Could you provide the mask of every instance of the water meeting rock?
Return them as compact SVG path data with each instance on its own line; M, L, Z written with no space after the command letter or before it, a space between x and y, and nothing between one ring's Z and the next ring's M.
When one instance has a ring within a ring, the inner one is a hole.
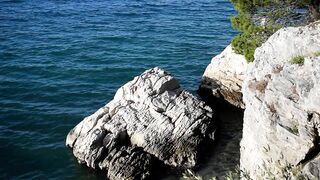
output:
M107 176L111 179L145 179L152 175L154 164L161 162L166 165L173 167L186 168L191 168L196 165L199 154L199 148L208 140L212 140L214 136L215 125L212 119L213 113L210 107L206 106L204 103L188 92L182 89L176 79L160 68L153 68L134 78L134 79L123 86L116 92L114 99L93 114L87 117L69 132L66 141L66 145L72 149L74 155L80 163L85 164L89 167L96 169L106 170Z

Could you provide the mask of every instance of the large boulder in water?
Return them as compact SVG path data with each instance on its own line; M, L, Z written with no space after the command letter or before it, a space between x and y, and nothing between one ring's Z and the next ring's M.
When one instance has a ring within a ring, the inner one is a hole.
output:
M320 21L303 27L297 27L283 28L270 37L268 41L255 51L255 61L250 66L243 84L243 95L246 106L244 115L243 136L241 143L241 169L245 172L253 179L294 179L303 176L307 179L320 179L320 173L320 72Z
M212 118L213 113L211 109L191 94L181 88L176 79L166 72L158 68L153 68L136 77L118 90L113 100L93 114L87 117L74 128L69 133L66 140L66 145L73 149L73 153L80 163L86 164L88 167L100 169L107 171L107 176L111 179L146 179L152 172L152 166L154 162L162 162L170 167L191 168L196 165L199 154L199 148L203 145L205 141L213 138L214 130L215 127Z

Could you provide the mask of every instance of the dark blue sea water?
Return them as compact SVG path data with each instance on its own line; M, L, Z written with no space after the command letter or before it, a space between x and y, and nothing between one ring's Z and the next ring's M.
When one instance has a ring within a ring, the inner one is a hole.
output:
M24 178L43 179L94 179L98 175L79 165L64 144L66 136L69 130L82 120L85 116L89 115L109 101L119 87L148 68L159 66L169 71L176 76L183 87L195 93L203 72L211 57L219 53L230 41L235 34L230 25L229 18L234 12L229 0L94 0L0 0L0 179Z

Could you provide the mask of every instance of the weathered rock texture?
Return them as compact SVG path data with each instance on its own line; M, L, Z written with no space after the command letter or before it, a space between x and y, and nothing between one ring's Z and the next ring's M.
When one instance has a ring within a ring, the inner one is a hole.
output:
M246 106L244 115L243 138L241 142L241 169L248 173L252 179L263 179L275 177L277 179L290 179L300 175L312 179L320 179L320 138L319 134L320 130L320 59L316 54L320 52L320 21L304 27L290 28L283 28L270 37L269 40L256 50L254 63L250 65L243 86L243 95ZM305 60L303 65L293 64L290 62L292 58L299 55L304 56Z
M152 168L153 162L161 160L165 164L174 167L191 168L195 166L197 161L199 148L204 141L213 138L214 128L212 117L213 113L211 109L192 95L181 88L176 79L166 72L158 68L154 68L145 72L141 75L136 77L118 90L113 100L93 114L86 118L70 131L67 137L66 145L72 148L74 154L81 164L83 163L92 168L102 169L107 171L107 176L111 179L146 179L152 172Z
M244 109L244 104L242 100L242 91L241 93L242 84L247 67L247 63L244 56L235 53L232 48L230 44L222 53L214 57L211 62L207 67L204 73L201 84L199 89L201 96L212 96L223 99L227 101L233 105Z

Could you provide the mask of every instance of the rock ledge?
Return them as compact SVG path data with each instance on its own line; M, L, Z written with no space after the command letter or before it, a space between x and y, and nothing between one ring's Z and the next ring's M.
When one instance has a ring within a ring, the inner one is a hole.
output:
M242 100L242 94L241 89L247 67L247 63L245 57L242 55L236 54L232 49L231 45L228 45L222 53L214 57L211 62L207 67L204 73L199 90L201 95L205 99L209 99L206 97L213 97L224 100L235 106L243 109L245 106Z

